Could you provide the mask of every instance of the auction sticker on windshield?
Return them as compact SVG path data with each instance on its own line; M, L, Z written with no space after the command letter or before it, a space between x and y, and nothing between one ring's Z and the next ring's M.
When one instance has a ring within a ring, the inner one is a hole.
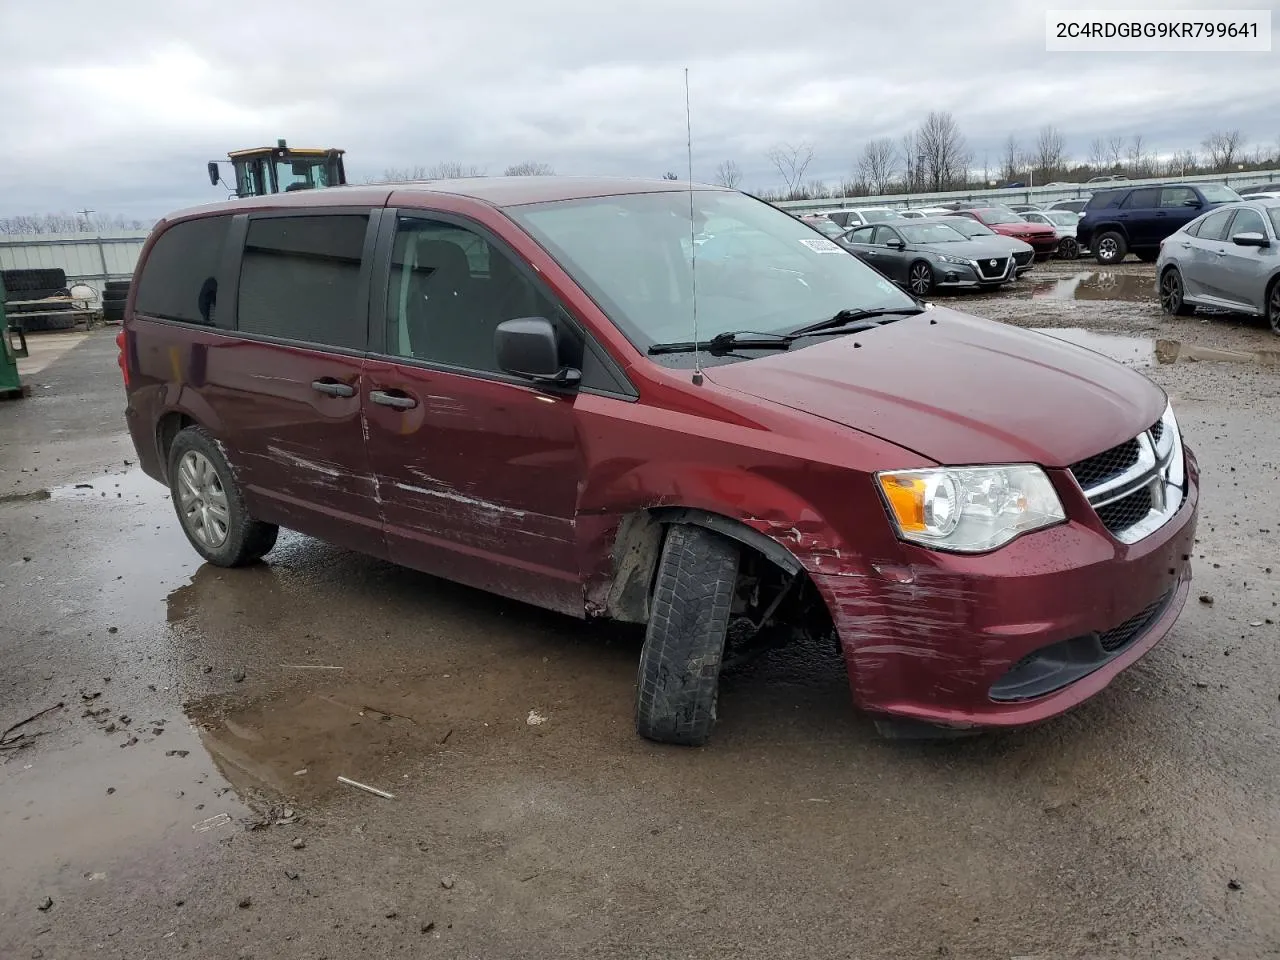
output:
M799 242L815 252L824 254L833 253L844 253L843 249L838 245L831 241L824 238L816 238L814 239L801 239Z

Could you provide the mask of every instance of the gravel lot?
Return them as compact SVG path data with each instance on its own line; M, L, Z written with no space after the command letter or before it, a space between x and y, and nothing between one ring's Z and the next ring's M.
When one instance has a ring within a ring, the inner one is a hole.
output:
M1151 266L1131 262L1106 271L1081 261L1041 266L1001 295L939 298L962 310L1088 342L1137 366L1168 390L1202 466L1204 485L1193 600L1168 639L1081 709L1037 728L936 745L884 742L851 706L842 666L827 650L787 648L725 679L717 733L705 750L666 749L635 738L631 694L640 636L632 629L577 623L288 534L265 566L233 571L200 566L180 531L163 488L132 470L112 331L42 337L27 376L34 396L0 408L0 729L61 703L14 733L0 756L0 958L703 957L1280 957L1280 523L1274 497L1280 466L1280 342L1259 323L1232 317L1163 318L1154 296ZM387 800L338 782L341 775L395 794Z

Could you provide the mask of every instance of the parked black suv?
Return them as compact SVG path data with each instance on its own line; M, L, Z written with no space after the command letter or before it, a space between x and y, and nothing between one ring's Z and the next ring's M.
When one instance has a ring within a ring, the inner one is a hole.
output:
M1100 264L1108 265L1121 262L1129 251L1145 262L1155 262L1159 253L1159 245L1162 240L1212 207L1241 200L1240 196L1225 185L1210 183L1132 186L1096 191L1089 200L1075 231L1082 249L1090 249Z

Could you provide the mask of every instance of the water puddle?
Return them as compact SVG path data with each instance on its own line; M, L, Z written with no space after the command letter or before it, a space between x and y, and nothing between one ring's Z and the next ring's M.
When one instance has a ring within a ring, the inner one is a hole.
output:
M1044 299L1064 301L1149 301L1157 298L1152 277L1140 274L1119 273L1106 271L1089 271L1052 279L1031 279L1031 299Z
M165 486L148 476L138 467L122 473L109 473L85 478L79 481L52 488L48 493L53 500L64 500L126 502L131 504L156 503L169 499L169 491Z
M1183 362L1219 362L1250 363L1273 367L1280 366L1280 349L1266 349L1255 351L1236 351L1193 345L1174 340L1104 334L1080 328L1037 328L1036 332L1081 346L1129 366L1140 368Z

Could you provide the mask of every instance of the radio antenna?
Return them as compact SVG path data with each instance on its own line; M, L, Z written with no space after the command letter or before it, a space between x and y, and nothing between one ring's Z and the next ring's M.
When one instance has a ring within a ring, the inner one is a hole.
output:
M692 340L694 347L694 371L692 377L693 384L700 386L703 382L698 327L696 273L696 231L694 197L692 181L692 142L689 85L689 69L684 67L684 80L686 99L687 166L687 189L689 200L691 253Z

